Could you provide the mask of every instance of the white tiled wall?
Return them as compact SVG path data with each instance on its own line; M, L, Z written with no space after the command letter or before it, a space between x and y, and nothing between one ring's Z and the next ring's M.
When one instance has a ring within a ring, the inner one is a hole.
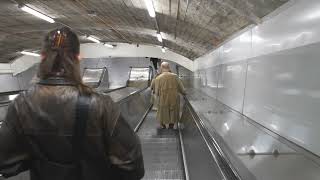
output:
M257 26L253 26L233 39L225 43L219 48L212 52L195 60L194 67L200 72L208 72L208 67L215 71L219 70L218 76L214 73L207 73L205 79L219 79L218 91L211 91L212 95L225 104L240 112L273 131L317 154L320 155L320 147L319 143L320 133L320 113L319 109L320 105L320 0L292 0L281 8L281 12L269 16L270 18Z

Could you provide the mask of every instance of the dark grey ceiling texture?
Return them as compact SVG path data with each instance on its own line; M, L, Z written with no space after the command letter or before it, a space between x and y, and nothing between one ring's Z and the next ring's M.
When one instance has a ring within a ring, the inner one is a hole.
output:
M139 44L152 44L166 47L171 50L193 60L218 46L225 40L233 34L246 27L251 24L258 24L262 18L289 0L152 0L156 14L155 18L150 17L144 0L0 0L0 62L9 62L21 55L19 52L23 50L39 50L45 33L52 29L66 25L74 29L81 37L85 35L94 35L103 42L119 42ZM18 4L25 5L53 18L57 22L52 24L38 18L19 9ZM159 30L163 37L163 43L158 42L156 34ZM84 38L81 38L82 43L90 42Z

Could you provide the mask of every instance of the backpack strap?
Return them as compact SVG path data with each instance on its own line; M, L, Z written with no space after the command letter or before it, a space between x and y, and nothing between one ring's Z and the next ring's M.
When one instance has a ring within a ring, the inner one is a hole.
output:
M76 164L77 168L79 171L79 178L80 180L82 176L81 173L81 163L84 157L84 150L85 148L84 143L86 135L87 123L88 117L89 119L90 100L91 100L90 96L83 95L79 95L76 106L75 116L74 129L72 141L72 147L74 158L74 163Z

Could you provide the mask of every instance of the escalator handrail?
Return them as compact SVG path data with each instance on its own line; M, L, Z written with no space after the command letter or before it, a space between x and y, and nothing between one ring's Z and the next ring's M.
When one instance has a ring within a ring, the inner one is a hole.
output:
M136 95L148 89L150 87L146 87L144 88L143 88L139 90L132 93L118 101L117 103L120 104L124 103L130 99L131 97Z
M109 89L105 91L102 92L105 94L107 94L118 90L126 88L128 86L121 86L123 87L119 87L114 89Z

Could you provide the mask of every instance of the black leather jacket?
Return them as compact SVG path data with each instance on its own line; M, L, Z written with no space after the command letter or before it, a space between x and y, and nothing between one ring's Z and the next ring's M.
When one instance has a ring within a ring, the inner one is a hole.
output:
M0 126L0 174L7 176L11 176L26 170L30 170L31 180L71 180L76 179L91 180L110 179L118 180L125 179L132 180L141 179L144 174L144 168L140 142L132 129L122 117L120 113L119 108L109 97L94 93L91 94L89 119L87 121L86 136L84 142L85 146L82 152L84 152L84 159L81 165L81 172L72 172L72 166L74 159L71 141L72 137L76 103L79 92L77 88L71 83L61 79L57 82L56 80L48 80L46 85L38 84L26 91L22 93L10 104L5 121Z

